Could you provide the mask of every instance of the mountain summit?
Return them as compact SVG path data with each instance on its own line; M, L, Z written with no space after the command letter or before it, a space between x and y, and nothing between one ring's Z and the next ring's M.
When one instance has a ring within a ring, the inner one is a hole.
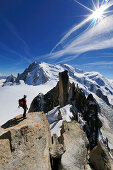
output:
M23 80L25 84L31 85L35 86L43 84L49 81L53 81L57 82L58 80L58 73L66 70L68 71L70 81L73 82L81 87L86 94L87 95L91 92L93 93L107 103L107 105L113 105L113 86L112 81L110 81L102 76L100 73L96 72L83 72L82 70L78 69L66 64L53 65L45 63L32 62L34 63L30 64L28 68L26 68L24 72L20 74L18 74L17 78L14 78L13 84L16 83L20 83L21 80ZM4 84L5 85L9 84L8 83L8 81L10 85L12 85L12 81L11 84L10 84L10 80L12 80L12 74L10 79L10 75Z

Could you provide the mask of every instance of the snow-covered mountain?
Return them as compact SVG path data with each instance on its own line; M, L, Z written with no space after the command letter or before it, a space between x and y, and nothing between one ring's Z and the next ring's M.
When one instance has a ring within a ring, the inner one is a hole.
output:
M8 77L5 84L3 85L7 85L9 83L7 82L15 83L19 83L21 79L22 80L26 83L25 84L31 85L35 85L34 86L43 84L49 81L58 81L58 77L60 71L61 72L65 70L67 70L69 75L70 81L73 82L83 89L86 94L86 95L90 93L95 93L96 95L107 103L107 105L113 105L113 82L103 77L100 73L96 72L83 72L82 70L75 68L71 67L71 66L66 64L54 65L43 63L33 62L35 63L30 64L29 66L23 73L19 74L18 74L17 78L13 77L12 75Z
M4 123L15 116L23 113L23 109L18 109L18 99L23 97L24 94L28 95L27 100L28 108L29 108L32 101L39 93L43 93L44 94L46 93L54 87L55 87L57 83L59 80L59 72L66 70L68 71L69 79L70 82L74 82L75 86L79 86L85 93L87 97L91 92L99 105L101 110L99 116L103 124L103 130L102 132L106 138L107 136L109 140L110 139L112 145L113 138L111 134L112 134L113 126L113 81L105 78L99 73L95 72L84 72L80 69L74 68L66 64L54 65L49 64L45 63L40 63L34 62L22 73L15 77L11 75L6 80L3 87L0 87L0 92L1 96L0 100L1 116L0 124ZM61 127L59 123L53 130L53 133L58 130L57 126ZM67 116L69 117L69 109L63 109L67 111L65 111ZM64 111L63 114L65 115ZM55 114L56 116L56 111ZM52 123L51 126L53 125ZM113 149L113 144L112 147Z
M5 82L4 82L3 86L6 85L13 85L15 83L16 79L16 77L11 74L11 75L7 77Z
M48 77L45 73L43 67L40 66L42 65L36 62L35 62L31 64L30 64L28 68L26 69L25 70L22 74L18 74L16 81L18 84L20 80L24 80L25 83L29 85L37 85L42 84L48 81Z

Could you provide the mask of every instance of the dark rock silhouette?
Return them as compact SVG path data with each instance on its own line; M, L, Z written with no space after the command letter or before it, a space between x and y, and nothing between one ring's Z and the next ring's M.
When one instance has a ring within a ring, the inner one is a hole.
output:
M97 145L98 143L98 132L100 128L99 125L98 121L99 123L98 112L98 108L96 103L91 93L90 96L89 94L87 98L86 111L84 113L85 119L87 122L87 127L86 131L88 139L90 143L90 149L91 149Z
M99 142L97 146L94 148L93 149L90 153L90 163L93 168L97 170L113 170L113 160L112 160L106 147L100 142Z
M86 104L86 99L85 94L82 89L77 86L74 91L74 97L75 105L77 108L79 112L84 113L84 111Z

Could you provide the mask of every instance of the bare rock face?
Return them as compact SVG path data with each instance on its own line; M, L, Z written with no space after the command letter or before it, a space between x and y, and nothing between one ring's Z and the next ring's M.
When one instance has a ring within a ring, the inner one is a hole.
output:
M75 121L71 122L72 123L68 123L65 121L64 120L63 125L61 132L62 136L61 140L64 142L64 145L66 149L65 153L62 155L61 160L61 165L63 170L84 170L85 164L86 163L87 149L88 141L84 133L81 129L79 124Z
M44 113L46 113L54 108L54 107L58 106L59 102L59 87L57 82L57 85L52 89L44 95L42 94L40 94L34 98L32 102L30 107L29 112L33 112L44 111Z
M24 121L20 116L12 120L11 120L2 126L3 130L1 135L0 138L0 170L5 169L10 169L17 170L15 169L24 170L22 169L28 170L32 170L30 169L37 170L51 170L50 160L49 149L51 145L51 139L49 125L45 115L42 113L29 113L26 120L25 118Z
M87 122L87 126L86 131L88 139L90 143L90 149L94 148L98 143L98 130L100 129L99 125L100 126L99 124L98 111L97 105L94 99L92 94L89 94L86 101L87 105L86 103L86 109L84 113L84 118Z
M72 93L72 98L75 100L73 100L77 109L81 114L86 123L85 122L85 126L83 127L85 132L86 132L88 140L89 140L90 145L90 149L92 149L97 145L98 141L98 131L101 127L101 123L98 117L98 106L92 94L89 94L87 98L86 98L85 94L82 89L81 90L78 86L74 88L74 85L71 85ZM74 119L77 120L77 118Z
M66 71L59 73L59 103L61 107L66 106L64 105L68 104L68 96L69 82L68 72Z
M3 139L1 140L0 141L0 168L1 170L4 169L8 169L9 166L8 166L10 162L11 157L11 153L10 144L8 139Z
M69 85L69 81L68 72L66 71L59 73L59 81L56 86L44 95L42 94L40 94L34 98L32 102L30 107L29 112L35 112L44 111L44 113L46 113L51 110L55 107L59 105L62 107L66 105L67 103L68 105L68 97Z
M94 148L93 149L90 153L90 162L93 168L97 170L113 170L113 160L111 159L108 151L105 147L100 141L97 146Z
M61 170L61 158L65 151L65 146L64 148L63 144L60 144L58 138L58 137L55 133L52 137L52 145L50 149L51 160L51 164L52 170Z
M75 88L74 95L75 104L79 112L83 113L84 111L84 110L86 103L86 99L85 94L82 89L77 86L77 88Z

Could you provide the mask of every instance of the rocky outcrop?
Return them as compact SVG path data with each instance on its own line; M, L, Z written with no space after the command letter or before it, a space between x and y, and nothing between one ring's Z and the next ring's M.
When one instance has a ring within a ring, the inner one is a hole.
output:
M66 71L59 73L59 103L61 107L66 106L64 105L68 104L68 96L69 82L68 72Z
M58 136L55 134L53 134L52 139L52 144L50 149L50 153L52 158L59 158L63 155L65 151L65 147L63 146L64 145L59 143Z
M86 132L88 139L90 143L90 149L91 149L97 145L98 141L98 132L100 128L100 126L99 121L100 123L98 116L98 108L96 103L91 93L90 95L88 95L86 102L87 102L86 107L86 109L84 113L84 118L87 122L86 127Z
M34 98L31 104L29 111L30 112L44 111L44 113L46 113L51 110L55 107L59 105L59 87L58 82L56 86L57 87L55 87L45 94L46 95L40 94Z
M98 117L98 106L92 94L89 94L87 98L86 98L85 94L82 89L79 88L77 84L77 88L76 86L75 88L73 84L72 88L73 86L72 94L73 98L72 103L74 106L75 108L75 105L78 111L81 115L83 120L85 120L85 124L83 128L87 135L87 137L89 141L90 145L90 149L91 149L97 145L98 141L98 131L101 127L101 123ZM78 120L77 117L76 120Z
M11 74L11 75L7 77L5 82L4 82L3 86L8 85L13 85L16 79L16 77Z
M82 129L81 131L80 125L75 121L71 121L73 122L68 123L65 121L64 120L61 132L61 139L60 139L63 143L66 149L65 153L62 155L61 160L61 165L63 170L84 170L87 163L87 153L88 141L83 131Z
M78 84L77 86L73 92L74 94L73 93L75 104L75 105L77 108L79 112L83 113L86 105L86 99L85 94L82 89L78 87Z
M98 106L91 93L87 98L86 98L85 94L82 89L78 87L78 83L76 87L75 88L75 84L69 82L68 72L66 71L63 72L59 73L59 81L55 87L47 93L45 95L41 94L40 94L36 97L34 99L31 104L29 111L30 112L44 111L46 113L51 110L55 107L59 105L62 107L69 103L73 105L73 108L76 108L77 110L81 115L83 120L86 122L83 128L85 131L87 135L88 139L90 143L90 149L91 149L97 145L98 141L98 131L100 128L100 122L98 116ZM78 114L76 113L73 114L75 120L79 120L78 119L76 115ZM75 110L73 109L72 109L73 111Z
M113 161L110 156L108 151L105 147L100 141L97 146L94 148L93 149L90 153L90 163L93 168L97 170L113 170Z
M68 105L68 97L69 83L69 79L67 71L63 71L65 72L59 73L59 81L55 87L44 95L43 94L39 94L39 95L35 97L31 104L29 111L30 112L44 111L46 113L51 110L55 107L59 105L61 106L61 107L66 105L67 103Z
M31 113L27 114L27 119L22 119L21 115L7 122L1 127L0 132L0 170L10 169L29 170L33 169L34 170L58 170L63 169L67 170L88 169L84 167L91 167L87 163L87 155L88 141L83 131L80 127L80 124L75 121L68 123L65 121L63 124L61 132L61 135L58 139L57 135L50 136L50 131L48 122L44 113L38 112L34 112L36 113Z
M49 125L45 115L42 113L30 113L27 115L27 119L24 119L20 116L14 119L9 121L1 127L3 128L2 133L0 136L0 169L12 169L17 170L15 169L24 170L22 169L28 170L32 170L30 169L37 170L51 170L50 160L49 149L51 145L51 139Z
M65 152L66 151L64 145L60 143L59 142L58 137L55 133L52 137L52 144L50 150L51 160L51 164L52 170L57 170L61 169L61 158L62 156Z

